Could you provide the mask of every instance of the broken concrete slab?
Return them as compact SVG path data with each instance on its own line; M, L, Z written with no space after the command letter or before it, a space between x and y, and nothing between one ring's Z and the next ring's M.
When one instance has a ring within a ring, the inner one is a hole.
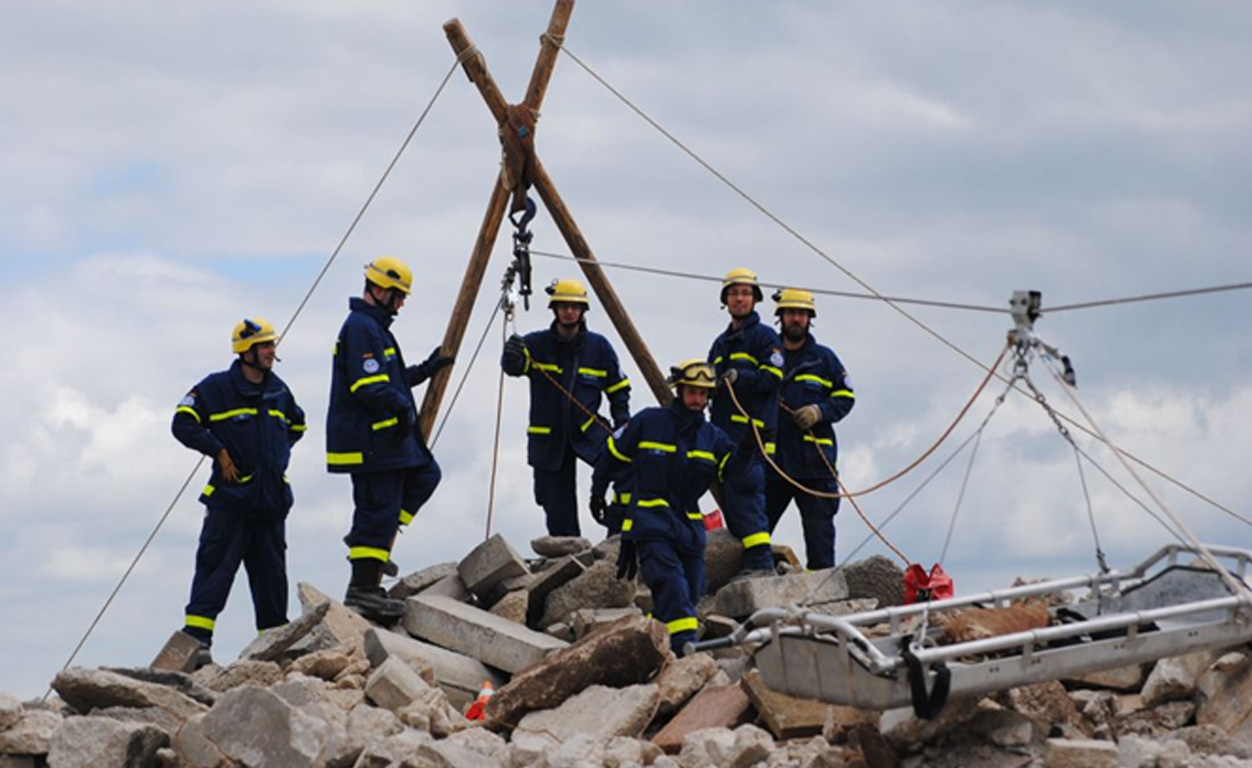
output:
M408 599L404 625L411 634L441 646L476 658L489 665L510 673L517 673L541 661L548 653L568 646L557 639L495 616L488 612L448 598L420 594Z
M571 581L582 574L587 568L577 557L567 556L554 561L535 575L525 587L529 593L529 604L527 623L533 627L542 626L541 622L545 612L547 599L553 591Z
M437 581L430 586L418 593L429 596L444 596L462 602L473 602L475 598L473 594L466 586L459 574L453 573Z
M848 599L848 589L843 572L838 570L825 570L816 572L747 579L729 584L716 593L716 613L737 618L744 618L763 608L842 601Z
M358 614L347 608L340 602L331 598L306 582L300 582L296 590L305 613L311 612L318 606L324 603L330 603L326 614L307 636L310 642L298 644L307 652L342 646L352 649L361 644L363 636L373 625Z
M457 573L457 563L450 561L430 566L405 576L392 585L388 591L388 596L394 599L404 600L429 588L439 581Z
M598 630L611 625L628 616L642 615L638 608L632 607L623 608L581 609L570 615L569 619L575 639L580 639Z
M1195 720L1198 725L1216 725L1231 736L1252 745L1252 657L1244 653L1228 653L1219 658L1199 678L1196 686L1199 702Z
M525 589L512 591L507 593L492 605L489 612L506 620L522 625L526 624L530 595Z
M184 720L207 711L209 707L167 686L138 680L111 671L71 668L62 671L54 678L52 686L64 701L80 713L87 713L96 708L117 707L159 707Z
M302 639L324 620L331 607L330 600L310 607L294 620L284 625L263 631L244 648L238 658L262 661L277 661L294 645Z
M779 740L820 734L827 720L830 704L821 701L794 697L771 690L765 684L757 670L752 670L741 680L741 685L769 730Z
M469 591L481 597L487 597L495 585L504 580L529 573L525 563L500 534L495 534L489 539L476 547L457 565L457 572Z
M378 666L390 656L396 656L418 670L426 681L437 685L444 690L452 704L459 708L475 699L484 682L489 682L497 689L505 684L506 677L474 658L426 643L408 636L382 629L375 628L365 635L365 653L374 667ZM429 677L421 669L430 670Z
M647 726L655 713L659 690L652 683L621 688L612 688L598 685L590 686L553 709L532 711L521 718L512 734L512 743L523 749L535 749L547 745L554 748L578 735L603 743L616 736L639 736Z
M261 687L267 687L281 680L284 675L279 665L271 661L241 660L222 670L215 676L204 681L204 688L220 693L244 685L255 685Z
M569 555L575 555L592 549L592 543L586 538L575 536L543 536L530 541L531 549L538 555L545 558L557 558Z
M658 716L665 717L678 710L709 682L719 669L712 657L704 653L697 653L670 661L665 665L655 679L659 691Z
M223 755L246 765L270 765L300 768L314 765L323 747L327 735L324 721L292 706L269 690L248 686L227 692L212 709L198 719L198 734ZM182 735L174 739L177 745Z
M390 657L376 667L366 682L364 690L367 698L380 707L394 712L412 703L426 690L431 687L413 670L398 657Z
M498 689L487 705L487 716L494 725L515 725L527 711L552 708L591 685L619 687L648 681L669 656L668 633L663 625L641 616L628 617L549 656L541 663L514 676L508 684Z
M54 768L97 768L101 766L154 766L158 764L156 752L170 743L170 737L165 731L154 726L102 717L69 717L55 732L49 742L48 763Z
M722 589L741 568L743 548L741 543L727 528L720 528L707 532L705 556L707 592L713 594Z
M1088 740L1070 740L1053 738L1047 740L1044 761L1045 768L1118 768L1118 746L1110 741Z
M155 670L165 670L189 673L194 671L198 655L202 646L198 639L180 630L175 630L149 666Z
M568 615L581 608L622 608L632 606L635 594L635 587L632 581L616 579L616 563L606 560L599 560L575 578L552 591L547 597L543 615L538 626L546 627L559 622L565 622Z
M1189 698L1193 693L1196 681L1202 673L1216 658L1216 652L1208 649L1178 656L1159 659L1142 687L1141 693L1145 705L1150 707L1168 701Z
M1145 678L1144 666L1140 664L1134 664L1115 668L1093 672L1076 677L1062 678L1063 682L1078 687L1097 688L1125 692L1138 691L1143 685Z
M50 741L61 726L64 719L61 714L49 710L33 709L24 711L21 717L14 723L0 732L0 754L21 755L45 755L49 750Z
M679 763L683 765L707 765L728 768L750 768L764 763L769 757L775 746L774 741L766 731L746 723L732 731L726 728L714 728L690 733L684 740L679 757Z
M669 754L676 754L683 748L683 742L687 735L703 729L718 728L732 729L752 718L753 709L749 698L738 684L722 686L708 686L700 692L659 732L652 738L652 742Z

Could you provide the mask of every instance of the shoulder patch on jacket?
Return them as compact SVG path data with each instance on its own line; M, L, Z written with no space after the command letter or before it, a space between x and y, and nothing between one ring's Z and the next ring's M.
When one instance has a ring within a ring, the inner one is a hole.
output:
M187 407L194 408L196 403L196 395L195 390L191 390L183 399L179 401L178 406L181 407Z
M770 357L770 363L775 367L782 367L784 363L784 358L780 349L775 348Z
M368 357L362 362L362 367L365 372L370 374L375 373L380 370L380 365L378 361L372 357Z

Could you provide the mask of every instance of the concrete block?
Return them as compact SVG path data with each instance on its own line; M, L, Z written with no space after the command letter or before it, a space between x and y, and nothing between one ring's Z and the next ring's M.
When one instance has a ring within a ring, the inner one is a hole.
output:
M452 573L418 593L430 596L444 596L462 602L470 602L474 601L474 596L466 586L464 582L458 574Z
M512 725L528 711L554 708L591 685L618 687L642 683L650 679L669 656L668 634L662 624L640 616L629 617L547 657L542 663L514 676L508 684L498 689L487 705L487 715L492 722Z
M544 536L531 541L531 548L538 555L545 558L556 558L568 555L575 555L592 549L592 544L587 538L571 536Z
M404 625L407 631L420 638L452 650L474 657L487 664L510 673L517 673L541 661L548 653L566 647L567 643L496 616L488 612L445 597L420 594L408 599Z
M450 703L459 708L475 699L484 681L489 681L496 690L506 683L505 677L476 659L387 630L374 629L365 635L365 651L372 665L378 667L390 656L398 657L410 665L429 668L432 672L435 683L447 694Z
M202 645L199 640L180 630L175 630L150 665L151 669L184 672L194 671L197 655Z
M532 627L539 626L543 617L548 596L554 591L581 575L587 568L576 556L567 556L555 561L534 575L525 588L530 594L527 621Z
M843 573L838 570L824 570L816 572L748 579L729 584L716 593L716 613L742 619L763 608L840 601L848 598L848 587Z
M553 747L578 735L589 736L597 742L605 742L613 737L639 734L647 727L655 712L658 700L658 690L655 685L645 684L620 689L596 685L588 687L556 708L531 712L522 717L512 735L512 742L525 750L527 740L541 740L539 746L554 738Z
M11 694L0 692L0 730L5 729L14 724L21 718L23 712L23 708L19 699Z
M55 733L61 726L64 718L59 713L47 710L27 710L15 724L0 732L0 754L31 755L45 755L49 750L50 742Z
M411 703L430 688L414 670L398 658L393 657L387 659L373 670L365 686L365 695L378 706L394 712Z
M623 618L630 616L642 615L638 608L632 606L624 608L582 609L571 614L570 619L575 639L580 639L596 631L616 623Z
M361 644L363 636L372 626L367 620L306 582L299 582L297 589L297 594L305 613L311 612L318 606L327 602L329 606L323 619L306 637L312 641L308 644L300 643L309 652L337 646L345 646L351 649Z
M794 697L771 690L766 686L757 670L752 670L741 680L741 686L757 710L766 726L777 740L820 734L827 719L831 705L821 701Z
M262 661L277 661L288 650L307 635L325 619L331 607L330 600L312 606L293 621L285 625L266 630L258 635L240 654L240 658Z
M616 565L612 561L602 560L596 562L581 574L551 592L545 601L544 614L538 625L544 627L560 622L568 622L568 616L578 609L587 608L623 608L633 604L635 589L633 582L616 579Z
M100 766L140 766L157 764L156 751L170 744L169 735L155 726L121 721L102 717L69 717L50 739L48 763L51 768L96 768Z
M269 765L297 768L314 766L328 735L324 721L290 705L270 690L246 686L230 691L221 698L216 706L199 721L199 733L225 756L246 765Z
M457 572L457 562L446 562L433 565L405 576L397 581L388 591L389 597L402 600L419 593L432 586L437 582Z
M1117 744L1110 741L1088 740L1070 740L1053 738L1047 741L1044 756L1044 765L1048 768L1117 768L1119 754Z
M500 581L529 573L525 563L499 533L478 546L458 564L457 570L466 587L474 594L485 597L489 595L492 588Z
M839 566L838 570L844 573L849 592L849 597L853 599L876 599L880 607L903 605L903 581L904 571L896 562L880 554L852 563L845 563Z
M65 702L80 712L88 712L93 709L116 706L125 707L158 707L166 710L184 720L204 712L208 709L205 705L167 686L138 680L111 671L72 668L62 671L54 678L52 686Z
M1243 653L1230 653L1222 656L1200 676L1197 685L1199 705L1196 715L1196 725L1215 725L1230 735L1252 746L1252 658Z
M668 754L676 754L682 749L683 741L687 735L696 731L711 728L733 729L752 718L752 704L739 685L707 687L699 693L659 732L651 740Z
M666 716L678 710L709 682L718 671L717 663L707 653L698 653L678 658L666 664L655 679L659 692L658 716Z

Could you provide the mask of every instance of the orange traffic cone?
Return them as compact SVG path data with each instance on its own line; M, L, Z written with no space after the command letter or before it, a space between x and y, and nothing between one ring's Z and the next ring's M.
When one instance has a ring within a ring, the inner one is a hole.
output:
M486 719L485 708L489 700L495 692L490 681L484 681L476 700L471 703L465 714L466 719L473 721L480 721Z

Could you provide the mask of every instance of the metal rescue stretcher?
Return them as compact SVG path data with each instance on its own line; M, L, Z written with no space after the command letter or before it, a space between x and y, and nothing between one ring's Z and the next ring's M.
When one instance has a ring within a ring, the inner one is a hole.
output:
M731 645L756 646L752 655L767 687L787 694L861 708L881 710L911 705L920 717L936 717L947 698L968 696L1139 663L1204 648L1233 646L1252 640L1252 606L1246 589L1234 590L1222 574L1201 565L1182 564L1182 557L1199 555L1197 548L1168 544L1132 570L1043 582L999 591L842 616L771 608L755 613L746 624L728 638L697 644L695 649ZM1004 607L1017 600L1050 596L1083 589L1090 590L1076 602L1049 609L1050 627L948 645L937 645L942 629L930 626L922 639L904 624L921 625L923 611L931 618L969 607ZM1252 551L1226 547L1206 547L1234 578L1247 585ZM870 637L863 630L884 623L889 631L886 636Z

